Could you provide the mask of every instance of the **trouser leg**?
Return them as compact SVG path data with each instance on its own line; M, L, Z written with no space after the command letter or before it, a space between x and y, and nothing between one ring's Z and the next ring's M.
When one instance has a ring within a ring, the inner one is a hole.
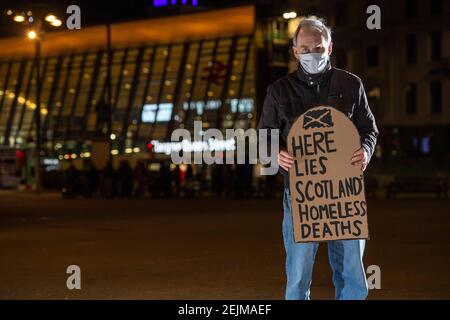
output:
M333 281L335 288L335 299L340 300L365 300L368 294L368 290L364 266L362 262L365 244L365 240L341 240L337 241L328 241L328 257L333 273Z
M287 279L285 296L286 300L308 300L310 297L310 290L314 261L319 243L294 243L291 207L291 200L289 190L285 189L283 202L284 214L282 226L283 237L286 254L286 275Z

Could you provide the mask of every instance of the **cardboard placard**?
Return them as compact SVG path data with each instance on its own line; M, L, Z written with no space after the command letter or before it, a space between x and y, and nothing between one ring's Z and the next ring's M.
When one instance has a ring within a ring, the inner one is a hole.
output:
M289 171L290 187L294 233L294 242L312 242L351 239L368 239L367 205L365 200L364 177L360 166L350 164L353 153L361 147L359 133L351 120L347 118L345 114L329 106L319 106L308 110L295 121L290 130L287 141L288 153L294 157L294 164Z

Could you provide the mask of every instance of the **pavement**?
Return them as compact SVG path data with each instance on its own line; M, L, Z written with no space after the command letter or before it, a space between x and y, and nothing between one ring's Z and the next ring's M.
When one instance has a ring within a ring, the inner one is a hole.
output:
M285 257L281 231L282 213L282 199L264 200L191 199L163 200L148 199L136 200L110 199L62 199L58 193L33 194L28 192L0 191L0 299L284 299L285 281L284 265ZM381 269L381 289L370 290L369 299L450 299L450 200L421 197L392 200L376 199L368 201L368 214L371 239L367 241L364 262L366 268L373 264ZM312 299L333 299L334 293L325 244L321 244L316 260L311 291ZM69 290L66 285L69 265L78 265L81 270L81 290Z

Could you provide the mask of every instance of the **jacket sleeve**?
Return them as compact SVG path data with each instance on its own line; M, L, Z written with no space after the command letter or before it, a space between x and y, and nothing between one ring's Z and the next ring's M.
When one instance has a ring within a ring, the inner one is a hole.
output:
M356 107L355 122L357 128L360 135L361 144L368 154L369 160L371 159L376 147L377 139L379 132L376 123L375 118L370 109L367 98L362 81L359 79L359 89L358 96L359 94L358 104Z
M268 85L267 91L258 125L256 130L264 129L268 129L267 144L267 149L269 153L271 150L270 146L271 144L271 129L279 129L279 137L280 149L285 147L281 137L282 124L279 118L278 113L278 104L271 85ZM283 175L288 173L279 166L279 172L283 174ZM258 138L258 147L260 146L260 142Z

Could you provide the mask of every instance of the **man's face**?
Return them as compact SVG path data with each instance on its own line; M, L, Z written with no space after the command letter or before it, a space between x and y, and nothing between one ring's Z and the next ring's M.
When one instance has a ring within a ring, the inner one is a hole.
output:
M332 42L328 43L325 38L322 34L320 30L316 28L307 26L301 28L297 36L296 42L296 46L293 46L293 50L295 55L298 60L301 54L316 53L322 53L326 51L331 56L332 48Z

